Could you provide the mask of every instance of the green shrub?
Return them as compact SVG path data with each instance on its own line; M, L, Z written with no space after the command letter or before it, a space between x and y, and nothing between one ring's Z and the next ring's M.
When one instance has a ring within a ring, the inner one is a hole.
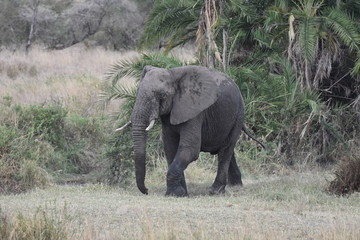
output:
M30 133L34 134L34 138L38 136L43 135L44 139L49 142L56 146L64 146L64 120L68 112L61 106L57 104L53 105L43 106L34 106L34 105L27 107L17 109L20 113L19 127L25 130Z
M26 191L35 187L46 187L51 181L50 173L60 179L70 174L85 174L102 165L106 131L106 121L89 117L82 117L75 114L68 116L66 109L57 104L44 106L29 106L13 105L12 98L10 96L4 97L0 104L0 192L5 193L16 193Z
M65 125L65 134L66 142L65 146L63 150L64 155L71 163L75 168L72 170L77 173L88 173L102 160L102 156L101 156L105 139L105 134L106 130L105 123L98 119L90 117L83 117L76 115L71 115L66 118Z
M26 138L23 136L19 136L1 147L0 164L0 193L17 193L26 191L36 187L46 187L51 181L51 179L44 169L45 164L51 157L53 153L53 148L48 144L46 142L36 141Z
M17 138L18 134L18 130L15 128L11 126L6 126L0 125L0 158L10 153L11 149L12 141L13 141Z
M48 185L51 181L50 177L44 169L40 168L36 162L28 160L19 161L15 161L11 159L0 159L0 193L20 193L34 188L35 187L44 187Z
M114 135L111 139L108 140L106 151L106 158L108 159L109 163L110 172L109 177L109 182L112 184L126 184L128 179L134 176L134 164L132 156L132 150L133 152L132 146L131 131L128 129Z
M14 126L0 125L0 193L16 192L22 192L35 187L43 187L49 184L50 179L43 168L46 162L50 159L53 152L52 146L46 142L42 141L40 137L36 139L22 132Z

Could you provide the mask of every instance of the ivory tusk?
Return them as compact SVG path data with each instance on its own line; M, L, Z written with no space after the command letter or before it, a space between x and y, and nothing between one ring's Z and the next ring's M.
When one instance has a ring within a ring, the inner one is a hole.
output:
M131 121L128 121L126 124L119 128L115 129L115 132L120 131L121 131L127 127L131 124Z
M146 131L148 131L152 129L155 123L155 120L152 120L149 125L146 129Z

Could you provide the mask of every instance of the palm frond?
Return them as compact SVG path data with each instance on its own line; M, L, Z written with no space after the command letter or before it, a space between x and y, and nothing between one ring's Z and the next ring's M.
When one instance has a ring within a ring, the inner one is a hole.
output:
M118 85L116 86L112 86L112 90L113 94L110 99L107 100L109 101L118 99L119 100L123 100L122 103L120 111L120 117L126 120L127 122L130 117L136 100L137 90L135 86L127 87L122 85Z
M167 55L162 53L156 52L152 53L143 53L142 55L141 62L138 64L143 67L142 68L147 65L151 65L156 67L165 68L170 68L177 67L185 65L185 63L173 55Z
M120 99L128 101L132 101L135 102L137 89L134 87L129 87L122 85L115 85L117 86L112 86L112 90L113 94L111 97L111 99Z
M197 26L199 19L199 15L201 7L201 1L189 0L190 1L167 0L159 0L154 3L154 7L146 23L144 32L140 40L139 46L140 48L149 47L159 42L163 39L186 29L196 29L195 26Z
M353 76L357 75L360 71L360 57L358 57L352 70L351 75Z
M161 53L143 53L136 57L129 59L122 59L112 65L108 71L105 75L105 81L111 82L112 86L117 85L120 80L124 78L131 77L139 80L142 71L145 66L150 65L157 67L165 68L169 68L181 66L185 64L177 58L171 55L165 55Z
M272 44L274 38L273 37L270 33L266 33L263 31L259 29L258 29L254 31L254 37L255 39L258 43L260 47L264 47L271 48Z
M229 67L230 63L231 59L232 59L235 48L239 38L243 37L247 34L241 29L234 35L233 36L233 37L229 39L231 43L230 46L228 54L228 60L227 64Z
M179 29L178 31L173 33L169 38L165 46L165 53L167 53L172 49L178 46L183 45L197 38L196 37L197 28L187 28L185 29Z
M351 51L352 50L360 50L360 36L359 29L356 25L354 20L342 10L335 8L331 8L327 10L327 14L323 17L325 17L325 21L329 28L333 30L334 33L338 36L342 43L349 47Z
M141 73L142 69L139 63L141 62L141 56L137 56L129 59L122 59L113 64L105 74L105 80L111 82L114 87L117 84L119 80L128 77L140 78L139 77Z
M356 0L349 0L344 3L343 4L344 10L345 8L347 12L348 12L353 16L357 18L359 18L360 16L360 1Z
M314 19L312 18L306 18L300 23L299 30L299 38L301 51L305 59L310 63L314 61L316 50L318 42L318 37L316 23Z

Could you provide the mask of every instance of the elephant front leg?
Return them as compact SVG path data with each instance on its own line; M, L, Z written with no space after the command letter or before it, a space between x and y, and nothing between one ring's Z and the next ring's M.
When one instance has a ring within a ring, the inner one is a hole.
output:
M174 196L181 197L186 196L188 195L187 190L184 174L184 168L182 167L174 161L169 167L167 174L167 189L166 196Z
M170 165L168 169L167 176L167 189L166 196L175 196L182 197L188 195L187 190L186 182L185 180L184 171L187 167L189 163L197 159L199 152L196 148L184 147L180 147L176 155L174 161Z
M169 165L167 176L167 190L166 195L182 197L183 196L187 196L187 188L184 173L184 171L190 163L198 158L200 150L201 142L201 134L202 116L200 115L195 118L183 124L178 127L178 145L171 145L171 142L177 142L175 141L169 141L167 146L169 146L167 154L167 158ZM174 149L176 149L176 154L171 162L171 156ZM170 139L169 134L167 139Z
M167 160L168 165L168 169L167 180L168 184L167 185L173 186L172 189L168 189L166 193L166 195L186 196L187 194L187 189L184 173L183 170L180 175L179 170L181 172L178 166L172 165L173 162L177 153L177 149L179 145L179 137L177 133L175 133L165 126L163 126L163 139L165 155ZM173 187L178 185L176 182L178 178L179 177L180 179L180 184L182 188L183 189L179 188Z

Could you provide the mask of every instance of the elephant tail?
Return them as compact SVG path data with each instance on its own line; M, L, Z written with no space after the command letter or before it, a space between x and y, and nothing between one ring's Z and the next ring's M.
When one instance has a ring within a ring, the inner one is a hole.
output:
M266 152L267 151L269 150L267 146L253 136L245 126L244 125L242 129L246 134L247 135L252 139L262 146Z

